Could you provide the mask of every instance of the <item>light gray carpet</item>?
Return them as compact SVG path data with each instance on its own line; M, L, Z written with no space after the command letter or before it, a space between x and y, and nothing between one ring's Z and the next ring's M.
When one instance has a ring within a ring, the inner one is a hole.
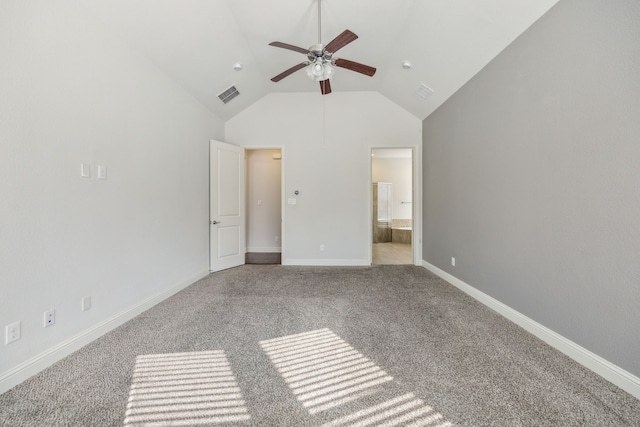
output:
M118 426L131 425L218 425L222 423L263 426L369 425L484 426L640 426L640 402L574 362L422 268L411 266L346 267L342 268L250 265L210 275L8 392L0 396L0 426Z

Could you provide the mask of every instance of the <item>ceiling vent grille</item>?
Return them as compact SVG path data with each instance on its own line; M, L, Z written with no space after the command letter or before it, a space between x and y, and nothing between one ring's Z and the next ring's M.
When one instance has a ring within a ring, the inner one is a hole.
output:
M236 87L233 85L227 89L223 92L218 95L218 97L225 105L240 94Z
M419 88L416 91L417 94L426 99L427 98L434 92L434 90L424 84L421 84Z

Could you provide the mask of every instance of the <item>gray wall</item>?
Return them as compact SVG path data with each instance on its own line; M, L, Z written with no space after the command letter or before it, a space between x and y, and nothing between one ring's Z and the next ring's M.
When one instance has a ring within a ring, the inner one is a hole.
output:
M423 122L424 163L424 259L635 375L640 375L640 1L562 0L427 119ZM451 266L450 257L456 256L456 267Z

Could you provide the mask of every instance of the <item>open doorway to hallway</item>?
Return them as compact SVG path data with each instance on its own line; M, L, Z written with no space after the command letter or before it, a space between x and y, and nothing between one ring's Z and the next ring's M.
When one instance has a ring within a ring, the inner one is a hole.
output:
M281 211L282 203L281 199L282 179L282 154L281 149L246 149L245 153L246 165L245 169L246 173L246 249L245 264L281 264L281 234L282 218Z
M374 148L371 153L373 219L372 242L372 264L413 264L413 172L413 149L407 148Z

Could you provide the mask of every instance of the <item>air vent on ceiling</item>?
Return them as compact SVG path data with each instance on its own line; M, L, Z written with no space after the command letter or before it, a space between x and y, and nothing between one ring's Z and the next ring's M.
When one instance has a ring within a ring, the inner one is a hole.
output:
M424 84L421 84L419 88L416 91L417 94L426 99L427 98L434 92L434 90Z
M218 97L225 105L240 94L236 87L233 85L226 90L218 95Z

